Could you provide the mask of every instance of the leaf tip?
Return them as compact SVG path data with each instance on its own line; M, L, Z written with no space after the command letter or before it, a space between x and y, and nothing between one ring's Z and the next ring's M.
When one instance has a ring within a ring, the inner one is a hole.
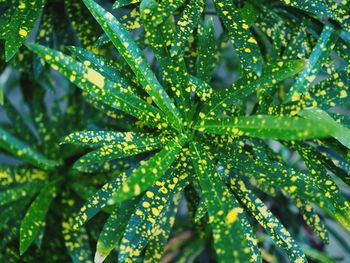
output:
M103 263L106 257L106 256L101 255L99 252L100 251L96 251L94 259L94 263Z

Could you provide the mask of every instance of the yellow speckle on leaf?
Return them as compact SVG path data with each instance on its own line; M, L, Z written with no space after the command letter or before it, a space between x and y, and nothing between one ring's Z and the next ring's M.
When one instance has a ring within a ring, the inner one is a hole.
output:
M297 92L296 92L292 95L292 99L291 97L292 101L298 101L300 98L300 94Z
M341 90L340 93L340 98L346 98L347 96L347 92L345 90Z
M294 185L292 186L290 186L290 192L292 193L296 191L297 187Z
M19 35L23 37L26 37L28 35L28 31L26 29L20 28L19 31Z
M85 73L84 76L87 80L95 85L100 88L103 88L105 83L104 78L101 74L96 71L92 69L89 68L88 67L86 75Z
M257 44L256 40L252 37L251 36L248 40L249 43Z
M152 213L156 216L160 215L159 214L159 210L156 208L152 208Z
M147 197L152 198L154 196L153 192L149 191L146 192Z
M150 207L150 203L148 202L144 202L142 203L143 207L147 208Z
M236 210L237 209L233 209L227 214L226 219L227 223L230 224L234 223L237 220L238 214Z
M20 9L25 9L26 8L26 4L24 2L20 2L19 6L17 7Z

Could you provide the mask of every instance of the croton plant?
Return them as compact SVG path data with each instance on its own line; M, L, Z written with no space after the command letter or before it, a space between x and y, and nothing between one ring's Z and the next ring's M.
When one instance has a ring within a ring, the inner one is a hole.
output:
M265 1L243 0L119 0L115 1L73 0L0 0L0 51L0 103L0 262L158 262L350 262L349 232L350 228L350 110L349 106L350 70L350 0L283 0ZM340 252L330 253L335 246Z

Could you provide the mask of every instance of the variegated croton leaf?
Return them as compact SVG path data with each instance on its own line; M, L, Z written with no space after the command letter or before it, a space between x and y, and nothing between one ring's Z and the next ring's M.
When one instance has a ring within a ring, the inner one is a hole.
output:
M350 212L349 194L350 176L350 121L349 117L350 57L350 1L320 1L138 0L97 1L91 0L58 1L54 0L0 0L1 73L0 80L0 181L0 234L4 237L0 244L0 261L11 262L148 262L333 262L340 258L349 261L349 246L342 236L348 237ZM336 242L342 255L326 254Z

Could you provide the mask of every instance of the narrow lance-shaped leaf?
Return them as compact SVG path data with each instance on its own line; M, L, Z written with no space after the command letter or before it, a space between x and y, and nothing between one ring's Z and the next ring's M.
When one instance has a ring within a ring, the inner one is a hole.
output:
M142 51L137 46L130 34L123 26L113 15L91 0L84 0L84 2L92 14L108 36L134 72L147 93L151 96L152 99L166 115L171 125L173 125L177 130L181 129L181 117L178 111L150 68L146 60L143 56Z
M119 109L135 117L152 126L157 126L158 128L167 127L167 123L165 123L165 118L162 112L137 96L123 88L120 83L113 82L106 78L96 71L60 52L39 45L31 44L26 45L37 54L51 64L52 67L64 75L81 89L88 92L92 96L100 100L114 108Z
M125 229L131 216L134 211L137 204L137 200L131 199L132 200L127 200L123 202L120 206L115 208L107 220L99 236L97 243L95 257L95 263L103 262L105 258L109 255L112 250L118 248L120 240L121 239Z
M146 36L159 64L159 72L160 70L162 80L173 94L177 106L179 110L184 117L185 120L188 119L188 109L190 104L191 92L188 88L188 74L184 58L180 55L172 58L169 51L175 24L171 18L158 25L154 25L154 21L158 16L160 11L158 3L154 0L143 0L140 6L140 10L143 24L146 32Z
M161 148L161 142L159 138L147 138L147 137L140 140L135 140L113 144L111 144L101 147L101 148L88 153L80 158L76 161L73 167L77 169L85 169L91 165L99 163L104 163L108 161L113 160L124 158L141 154L142 153L149 152Z
M121 86L126 89L130 91L135 92L129 83L122 77L121 78L121 74L116 66L106 59L102 57L97 55L91 51L85 50L85 49L73 46L71 46L66 48L82 62L88 64L88 66L92 68L98 72L103 76L109 79L114 82L120 83Z
M185 135L179 134L166 145L164 147L161 151L148 160L140 162L141 166L134 171L131 175L123 184L122 188L118 189L118 190L109 201L109 204L112 204L116 202L121 202L127 199L138 195L153 184L157 179L164 175L174 161L176 157L188 139Z
M5 37L5 53L6 61L8 61L15 55L17 51L21 46L32 30L38 18L40 13L44 6L47 0L34 0L30 1L20 0L17 4L14 14L12 14L9 24L7 26L7 31Z
M25 210L28 204L31 200L28 198L26 199L22 199L18 201L13 203L9 206L6 206L6 207L2 209L2 211L0 215L0 230L1 230L5 229L9 224L8 223L17 218L18 220L18 215L23 213L23 210Z
M44 225L45 221L44 220L52 200L55 196L57 191L55 182L43 188L35 199L31 204L25 215L25 216L21 222L20 233L20 253L21 255L27 250L30 245L36 238L39 232L40 228Z
M182 53L190 35L198 24L202 13L204 9L205 0L190 0L188 4L186 5L184 10L177 24L174 38L172 42L172 46L170 52L172 57Z
M220 262L259 262L260 256L256 240L251 229L249 222L245 217L243 211L238 202L230 192L220 177L215 166L210 159L205 148L201 147L198 143L192 143L190 146L192 160L196 171L209 217L209 223L211 224L216 252Z
M307 91L309 86L316 78L318 73L328 58L338 38L339 34L339 30L332 25L327 23L324 27L322 32L313 50L305 67L288 93L287 97L284 99L284 103L291 101L295 101L299 100L302 94Z
M260 51L259 47L254 37L250 31L250 27L246 20L242 16L240 12L234 5L232 1L228 0L214 0L215 6L220 17L222 21L230 36L231 40L234 45L235 49L238 53L243 69L248 72L254 72L259 75L261 72L263 66L263 62Z
M292 237L286 229L271 212L263 202L249 189L247 187L243 181L237 178L230 178L229 181L232 191L236 194L239 199L249 210L253 216L259 223L269 234L277 245L283 249L288 255L291 262L301 262L299 263L307 262L306 258L302 250L296 241Z
M312 108L306 108L299 112L299 115L303 117L304 118L311 120L311 119L317 121L320 125L330 127L331 131L331 135L335 138L345 146L350 149L350 129L342 125L337 122L326 112L320 109L314 107Z
M4 149L14 155L29 163L34 165L40 168L47 169L51 169L60 165L60 162L48 159L40 153L30 147L30 146L14 137L10 134L1 128L0 129L0 148Z
M263 115L258 115L254 116L234 117L226 118L222 118L203 120L195 127L196 130L221 135L240 136L244 135L254 137L266 139L285 140L297 140L313 138L321 138L330 137L332 133L330 128L326 126L320 125L318 121L299 118L295 118L279 116Z
M135 141L139 142L148 137L152 137L150 135L133 132L125 132L103 131L82 131L80 132L75 132L70 134L61 140L61 144L71 143L73 144L90 147L99 147L106 146L112 144Z
M213 18L211 17L204 25L199 25L198 30L198 59L197 72L196 76L206 82L211 81L212 73L216 65L217 58L216 57L217 49L214 29L214 25Z

